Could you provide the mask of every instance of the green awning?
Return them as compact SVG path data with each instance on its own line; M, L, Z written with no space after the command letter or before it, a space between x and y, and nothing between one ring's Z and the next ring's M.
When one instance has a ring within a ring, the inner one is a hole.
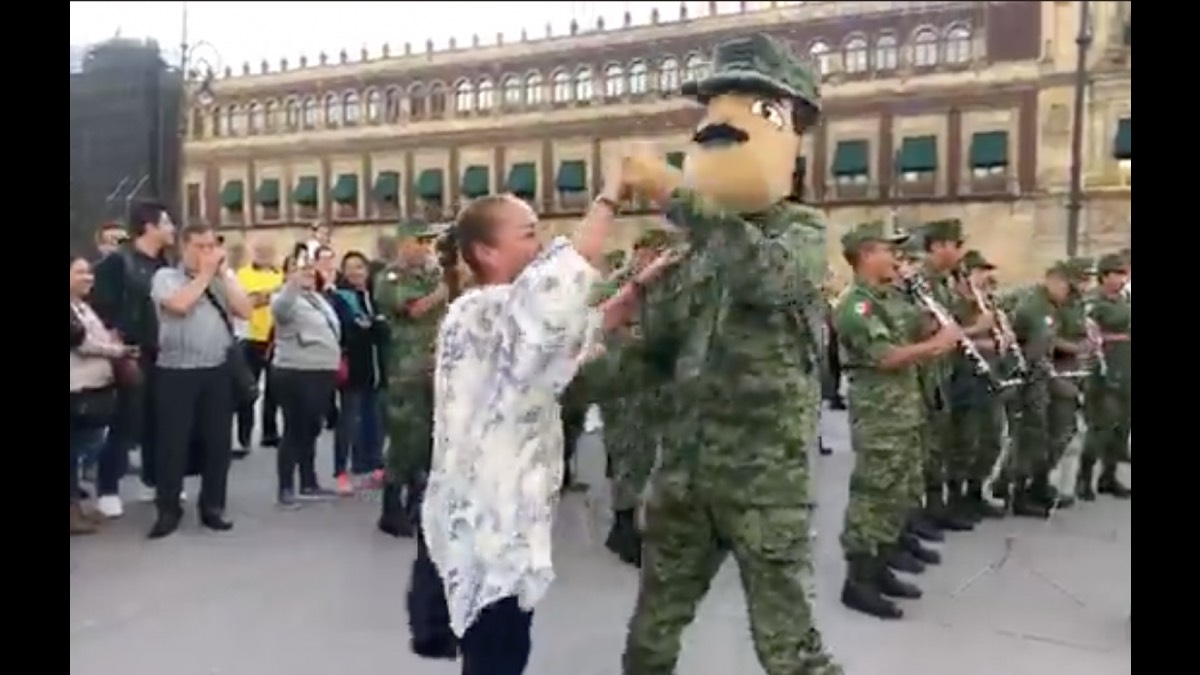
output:
M437 202L442 202L444 193L444 182L443 171L440 169L424 169L418 176L416 184L416 193L418 198L424 201Z
M395 204L399 202L400 192L400 174L395 171L383 171L377 174L373 188L373 197L378 202Z
M518 163L511 166L506 183L506 189L513 194L524 199L529 199L537 196L537 172L535 163Z
M671 152L666 155L667 163L673 167L678 169L682 169L684 164L685 156L685 152Z
M245 192L244 187L244 182L241 180L230 180L225 182L220 195L221 201L223 207L232 211L239 211L243 208Z
M335 203L343 205L350 205L357 204L359 188L359 180L357 175L353 174L342 174L338 176L331 192L331 198Z
M840 141L836 146L830 172L835 176L861 176L868 175L870 171L869 150L869 143L864 140L853 140L849 141Z
M586 162L579 160L570 160L561 162L556 177L556 188L558 192L572 194L588 192Z
M937 141L935 136L922 136L903 139L897 158L897 169L901 172L929 172L937 170Z
M972 137L969 153L969 165L973 168L981 168L985 169L1008 166L1008 135L1006 131L976 132Z
M279 207L281 193L279 179L273 178L262 179L256 194L257 201L259 205L270 207Z
M473 165L466 168L462 176L461 189L462 195L468 198L473 199L487 195L491 193L489 167L480 165Z
M319 204L319 182L317 177L311 176L304 176L299 178L292 193L292 202L298 205L314 207Z
M1114 145L1113 154L1116 159L1123 160L1131 160L1131 118L1127 118L1119 120L1116 134L1114 140Z

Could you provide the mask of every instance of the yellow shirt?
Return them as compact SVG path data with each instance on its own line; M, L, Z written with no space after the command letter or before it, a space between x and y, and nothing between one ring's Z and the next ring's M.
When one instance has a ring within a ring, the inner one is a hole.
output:
M236 276L244 291L249 294L258 293L272 294L283 284L283 276L281 271L275 268L256 268L250 264L239 269ZM269 339L273 321L269 306L264 305L253 310L249 322L248 332L246 339L257 342L265 342Z

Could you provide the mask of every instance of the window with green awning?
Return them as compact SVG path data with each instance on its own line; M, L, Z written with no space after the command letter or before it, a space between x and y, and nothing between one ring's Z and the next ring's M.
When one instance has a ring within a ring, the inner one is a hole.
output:
M415 188L417 196L420 200L431 202L442 202L444 193L444 178L442 169L424 169L418 176Z
M511 166L506 183L506 189L513 194L524 199L531 199L537 195L537 172L535 163L519 163Z
M241 211L243 207L245 194L244 183L242 180L230 180L225 182L220 195L222 206L231 211Z
M473 165L467 167L463 173L461 185L461 191L462 195L468 198L473 199L485 196L491 192L489 167L481 165Z
M924 173L936 171L938 162L936 136L904 137L897 155L897 169L903 173Z
M331 193L332 200L337 204L346 205L352 205L357 204L358 200L359 186L359 180L357 174L341 174L337 178Z
M1123 160L1131 160L1131 118L1127 118L1119 120L1114 140L1113 154L1116 159Z
M972 169L988 169L1008 166L1008 133L1004 131L988 131L973 134L969 152L969 164Z
M375 200L381 203L390 203L394 204L399 202L400 192L400 176L399 172L393 171L382 171L377 174L372 192Z
M559 193L574 194L588 192L586 162L579 160L568 160L560 163L556 178L556 188Z
M259 205L269 207L277 207L280 203L280 183L279 179L273 178L268 178L261 181L257 190L256 195L257 201Z
M838 142L836 146L831 167L831 173L837 177L850 177L865 176L869 174L870 167L869 154L869 143L865 140L848 140Z
M298 179L292 193L292 199L293 203L303 206L314 207L319 204L319 182L317 177L313 176L303 176Z
M685 156L685 152L671 152L666 155L667 163L671 166L678 169L682 169L684 164Z

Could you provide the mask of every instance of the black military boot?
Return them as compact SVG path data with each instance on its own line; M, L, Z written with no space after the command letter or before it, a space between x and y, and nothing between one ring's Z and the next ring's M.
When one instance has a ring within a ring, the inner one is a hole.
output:
M942 542L946 539L943 530L935 523L925 515L923 511L918 510L911 513L906 525L907 531L921 540L935 542Z
M880 550L880 557L884 559L886 565L892 569L912 574L920 574L925 572L926 566L909 551L897 544L882 546Z
M914 558L927 565L939 565L942 561L942 556L938 551L925 547L919 538L910 534L902 534L898 540L899 546L910 553Z
M841 595L842 604L853 610L882 619L899 619L903 617L903 612L897 605L882 595L876 581L878 574L876 567L881 567L872 556L861 554L854 554L847 557L847 573Z
M991 498L1001 501L1006 505L1011 501L1011 491L1012 487L1010 478L1005 475L1001 475L991 484L990 493Z
M981 481L968 481L966 491L966 498L967 502L980 518L1003 518L1005 514L1005 509L994 505L985 498L983 492L983 486Z
M411 538L413 534L413 527L405 512L400 486L390 481L383 487L381 498L381 514L376 525L379 530L394 537L403 538Z
M968 499L964 487L964 481L948 481L946 485L948 497L947 507L949 512L960 519L973 525L981 521L983 517Z
M624 563L639 567L641 562L641 537L636 527L635 509L614 511L614 520L604 545Z
M1085 460L1081 462L1080 472L1077 477L1076 484L1076 497L1082 501L1091 502L1096 500L1096 493L1093 486L1095 460Z
M953 532L969 531L974 529L973 523L955 515L947 508L943 496L943 485L927 489L925 513L939 528Z
M1038 498L1025 479L1019 478L1014 481L1012 496L1012 510L1014 516L1046 519L1049 515L1049 510Z
M899 579L885 563L876 567L876 583L881 595L891 598L916 599L921 598L923 594L920 588L914 584ZM878 560L883 561L882 555Z
M1115 463L1105 463L1101 472L1098 482L1096 491L1100 494L1106 494L1119 499L1131 499L1131 489L1121 484L1116 475L1117 468Z

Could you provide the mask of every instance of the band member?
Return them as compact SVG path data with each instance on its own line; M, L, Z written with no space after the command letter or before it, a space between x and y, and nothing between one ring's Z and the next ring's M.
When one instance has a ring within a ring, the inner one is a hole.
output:
M1120 482L1116 474L1118 463L1129 460L1129 441L1131 424L1131 303L1122 292L1129 279L1124 260L1118 255L1105 255L1098 263L1099 287L1093 297L1088 315L1098 328L1101 345L1096 367L1087 384L1087 418L1088 428L1080 474L1078 491L1081 498L1088 500L1094 499L1091 483L1096 462L1101 462L1101 471L1096 491L1119 498L1131 498L1131 490Z
M1079 431L1078 420L1082 399L1079 378L1074 374L1081 372L1089 359L1091 348L1088 332L1084 295L1088 293L1094 271L1094 262L1088 258L1072 258L1066 265L1070 287L1067 296L1062 302L1054 305L1055 336L1051 355L1055 376L1048 382L1049 404L1047 411L1047 441L1048 463L1052 468L1058 465ZM1047 486L1046 507L1068 508L1074 503L1074 494L1060 494L1056 487Z
M1018 416L1012 467L1012 510L1016 516L1046 518L1054 498L1050 491L1049 474L1051 470L1048 429L1048 410L1050 406L1050 382L1054 374L1051 357L1059 329L1056 319L1056 308L1067 300L1070 292L1071 269L1066 263L1058 262L1047 271L1043 283L1029 291L1014 310L1014 328L1023 351L1028 368L1024 382L1018 390Z
M955 514L969 520L977 521L985 517L1000 517L1004 513L984 498L983 485L1000 455L1002 447L1003 415L999 399L990 382L980 376L971 362L960 354L955 358L951 391L951 414L954 431L954 447L950 457L950 474L949 505ZM978 250L970 250L964 254L961 274L955 283L958 299L954 309L955 316L967 336L995 373L1001 372L1001 346L993 307L987 302L984 289L995 268Z
M855 271L855 281L834 312L849 375L851 443L857 459L850 481L850 493L841 540L847 563L847 576L840 599L848 607L883 619L900 619L904 613L888 597L919 598L922 592L914 585L897 579L889 567L917 572L925 569L912 552L927 553L913 537L904 533L907 516L920 501L924 488L922 465L922 437L927 411L916 365L954 351L962 334L956 323L941 328L934 336L918 343L912 341L918 322L916 310L893 286L897 265L892 247L907 238L880 221L858 226L842 239L844 255Z
M929 425L926 435L925 476L926 490L924 515L928 524L950 531L964 531L973 529L975 521L957 514L946 505L947 492L954 493L949 472L954 443L949 390L954 362L958 357L957 352L926 362L920 367L929 411ZM954 306L956 298L951 282L951 273L959 268L963 253L962 223L957 218L928 222L922 229L922 241L925 254L921 274L929 286L935 300L948 309Z

